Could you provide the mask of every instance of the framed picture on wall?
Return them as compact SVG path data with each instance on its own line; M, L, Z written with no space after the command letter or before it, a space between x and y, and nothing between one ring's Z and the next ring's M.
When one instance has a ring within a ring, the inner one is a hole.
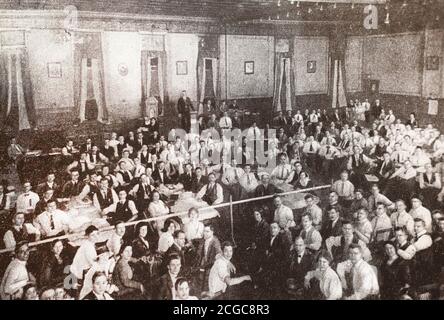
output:
M176 74L179 75L186 75L188 74L187 65L187 61L177 61L176 64Z
M307 73L316 73L316 61L308 61L307 64Z
M47 64L48 70L48 77L51 78L61 78L62 76L62 74L61 63L57 62L55 63L49 63Z
M244 66L244 73L247 74L254 74L254 61L245 61Z
M428 56L426 59L426 69L429 70L439 70L439 56Z
M366 90L368 94L373 94L371 95L378 94L379 94L379 86L380 82L379 80L369 79L368 78L366 87L367 86Z

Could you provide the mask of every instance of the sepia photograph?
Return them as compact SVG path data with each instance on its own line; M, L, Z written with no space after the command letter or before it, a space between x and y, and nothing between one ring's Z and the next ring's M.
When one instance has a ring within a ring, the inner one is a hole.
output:
M444 0L107 0L12 0L0 2L0 300L123 300L170 301L199 300L198 308L184 302L166 307L168 316L183 315L205 318L218 315L276 317L277 303L328 300L444 300L444 111Z

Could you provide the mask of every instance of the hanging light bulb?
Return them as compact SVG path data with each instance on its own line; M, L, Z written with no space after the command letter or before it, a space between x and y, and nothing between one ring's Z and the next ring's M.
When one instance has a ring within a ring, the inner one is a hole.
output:
M321 3L320 10L321 11L323 11L323 5Z
M278 21L280 19L280 15L278 13L276 17Z
M289 18L290 17L290 13L288 12L287 11L286 18Z
M299 9L297 12L297 16L301 16L301 13Z
M297 4L297 8L301 7L300 6L300 1L298 1Z
M290 3L292 5L294 5L295 1L296 0L291 0Z
M404 0L403 4L402 5L403 9L404 8L407 6L407 2Z
M388 25L389 23L390 25L390 16L389 12L387 12L386 17L384 23Z
M355 7L354 1L353 3L352 1L351 9L353 10Z
M308 10L309 15L310 14L312 13L312 9L310 7Z
M334 4L333 8L336 9L337 9L337 3L334 3Z
M279 0L278 1L277 6L280 7L281 5L281 1Z

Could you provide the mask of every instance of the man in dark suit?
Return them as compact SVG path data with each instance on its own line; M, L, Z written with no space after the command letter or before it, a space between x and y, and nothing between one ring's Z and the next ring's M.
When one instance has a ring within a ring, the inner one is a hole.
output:
M134 147L134 152L138 152L142 149L143 145L146 145L147 143L146 139L144 137L142 132L140 132L137 134L137 138L134 142L133 149Z
M210 270L213 265L215 261L217 256L222 253L221 246L219 239L214 235L214 228L211 224L204 227L204 240L200 244L197 252L198 256L197 261L197 266L200 273L198 277L198 281L200 285L200 289L205 292L208 288L208 279Z
M291 286L290 290L295 291L298 296L302 297L304 288L304 278L308 271L314 270L314 257L306 248L304 241L301 237L296 237L293 248L290 252L289 265L289 269L287 285L291 282ZM293 279L290 281L288 280Z
M175 297L175 291L174 287L176 281L179 276L181 269L181 260L180 256L174 254L167 257L167 273L161 276L158 280L155 286L154 295L155 300L173 300Z
M98 271L93 275L92 280L93 286L93 290L82 299L83 300L114 300L106 291L106 290L108 286L108 280L106 274L103 272Z
M79 181L79 177L80 175L78 170L76 169L72 169L71 172L71 180L65 183L62 190L62 195L64 198L68 198L75 197L79 196L85 185L82 181Z
M333 237L340 236L342 233L342 222L341 222L339 209L335 206L330 205L327 209L328 215L328 221L325 222L321 229L321 233L323 241L324 240Z
M41 197L45 192L49 190L53 190L54 193L57 197L58 190L59 192L59 187L57 183L55 183L55 175L53 172L49 172L51 173L48 173L46 181L38 185L36 189L37 194Z
M383 108L381 104L379 99L376 99L374 104L371 107L371 113L374 118L375 119L379 118L380 115Z
M266 257L259 273L259 279L262 278L264 282L262 284L263 288L261 289L268 291L269 296L276 298L282 297L282 289L284 286L286 275L286 267L288 267L288 261L290 244L288 240L288 236L280 231L279 225L273 222L270 226L271 239L266 250Z
M167 184L171 183L171 180L165 168L165 163L162 161L161 160L158 164L157 169L153 171L152 177L156 183L158 185L163 184Z
M165 257L176 255L181 258L181 276L189 276L191 269L189 252L191 248L190 246L186 246L186 239L185 232L181 230L176 230L173 234L174 242L166 252ZM167 265L162 269L167 271Z
M159 158L161 153L163 150L163 149L160 144L159 142L156 142L153 149L151 149L150 153L157 156L157 158Z
M182 90L182 95L179 99L177 103L178 113L179 118L181 121L181 126L186 132L190 132L191 122L191 110L195 110L190 99L187 95L187 93L185 89L183 92Z
M194 193L198 193L202 188L202 187L208 183L208 181L207 177L203 176L202 171L203 170L199 167L198 166L195 170L195 173L192 180L191 185L191 191Z
M188 191L187 192L192 190L192 185L194 177L194 175L192 171L192 165L189 163L188 162L185 166L185 172L179 176L179 183L183 185L184 191Z
M93 145L92 142L93 141L89 138L88 137L86 143L81 146L80 151L81 153L86 152L84 153L89 153L92 149Z

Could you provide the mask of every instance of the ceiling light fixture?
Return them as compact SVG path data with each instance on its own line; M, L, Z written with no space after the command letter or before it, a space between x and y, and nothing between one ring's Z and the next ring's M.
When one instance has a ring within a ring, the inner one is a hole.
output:
M323 11L323 5L321 3L320 10L321 11Z
M280 7L281 5L281 1L279 0L278 1L277 6Z
M337 3L334 3L333 8L336 9L337 9Z
M290 13L288 12L287 11L286 18L289 18L290 17Z
M310 14L312 13L312 9L310 7L308 10L309 15Z
M352 2L351 7L352 11L355 7L355 6L354 2Z
M298 1L297 4L297 8L301 7L300 6L300 1Z

